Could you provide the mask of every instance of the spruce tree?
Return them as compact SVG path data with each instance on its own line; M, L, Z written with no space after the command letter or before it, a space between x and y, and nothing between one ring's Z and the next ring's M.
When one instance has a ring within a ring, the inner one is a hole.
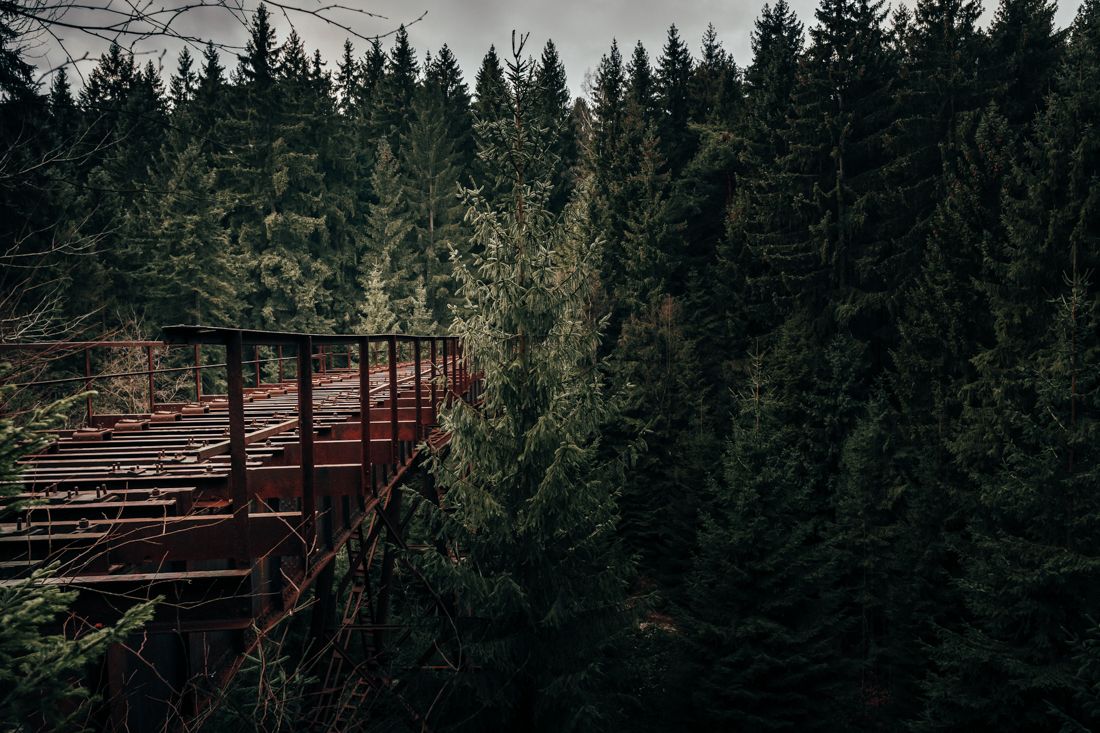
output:
M476 152L473 137L473 114L471 108L471 96L456 57L448 45L443 44L430 67L426 69L424 86L426 91L433 93L439 102L442 116L461 171L466 172L472 166ZM469 176L464 176L462 180L467 181Z
M400 176L398 162L384 138L377 143L374 169L371 176L371 187L377 199L369 206L362 238L359 244L358 268L360 285L365 289L377 273L394 304L404 302L413 295L413 286L418 273L416 252L412 233L413 225L408 209L405 192Z
M704 730L753 729L850 730L858 676L841 649L846 625L841 609L843 598L836 590L839 558L831 543L830 509L841 444L858 410L858 388L851 374L861 360L859 346L840 336L824 348L813 343L806 319L793 318L781 328L774 351L754 358L738 401L732 433L722 459L721 472L710 488L712 497L699 524L698 543L684 608L686 662L683 669L692 690L693 722Z
M533 73L532 107L530 117L530 124L546 127L553 150L547 161L554 161L554 168L543 174L554 186L550 204L552 212L561 212L574 185L575 173L573 169L577 161L577 144L576 135L571 123L571 113L572 107L565 69L552 40L548 40Z
M197 84L197 75L193 69L194 61L189 49L185 47L180 53L177 63L177 70L170 80L168 98L174 109L186 104L193 98Z
M890 212L881 194L887 179L883 164L890 118L889 84L897 74L887 47L882 3L863 0L824 0L818 9L797 86L793 90L793 107L786 135L786 153L780 162L777 196L767 202L786 211L787 229L767 238L756 254L769 263L773 292L780 298L796 301L819 314L818 332L828 333L837 325L849 327L876 347L888 333L887 299L893 297L899 280L890 267L892 239L877 224Z
M361 333L374 334L383 334L392 333L398 330L398 319L394 312L393 304L389 291L389 285L385 279L388 262L383 261L374 265L361 277L360 282L362 292L357 308L359 319L356 330Z
M599 436L612 415L596 358L598 335L586 312L599 245L588 239L584 200L576 201L561 218L547 210L551 181L526 178L526 171L546 170L539 157L547 149L526 117L531 104L528 69L520 48L509 68L508 102L515 117L500 123L492 138L509 147L485 149L486 157L514 175L510 201L495 205L476 189L468 192L479 253L470 264L456 262L456 272L466 304L452 325L486 379L479 409L458 402L442 414L442 424L453 436L448 453L434 458L432 469L449 512L434 514L433 522L455 555L424 556L422 566L437 588L456 599L461 616L461 669L454 681L468 694L451 697L454 718L475 729L546 730L591 730L605 711L592 692L599 681L601 650L625 628L625 563L616 538L615 461Z
M709 23L703 37L700 58L693 71L691 81L692 121L713 124L729 128L733 126L737 114L740 110L742 93L738 70L731 55L723 49L713 25Z
M1022 131L1043 108L1063 51L1064 33L1056 30L1054 24L1055 4L1047 0L1000 0L989 31L988 49L985 55L983 73L992 89L993 98L1015 131Z
M657 119L657 109L658 81L655 77L648 53L640 40L635 46L627 66L627 75L629 92L627 96L629 102L636 107L636 113L641 123L639 127L643 128Z
M395 264L396 270L408 272L406 277L418 280L426 290L427 304L434 318L447 320L447 305L453 300L454 288L450 273L450 252L451 248L465 250L460 240L462 219L461 203L458 194L461 173L453 138L450 134L442 101L431 89L426 87L418 93L418 100L413 112L414 118L409 131L401 140L401 166L404 178L404 197L412 226L411 237L412 246L400 252ZM403 297L412 297L411 289Z
M143 290L148 321L159 324L189 323L230 326L251 320L246 317L246 304L252 285L245 276L246 268L243 253L236 250L223 221L225 211L216 184L216 173L209 169L201 141L193 141L177 155L168 158L164 164L172 167L158 179L160 188L157 196L147 201L144 215L149 226L149 245L158 255L149 259L145 269L148 284Z
M984 41L977 25L980 7L976 0L921 0L914 8L912 21L906 31L899 86L895 95L897 105L890 154L891 180L886 188L892 213L881 225L895 241L889 248L895 255L879 266L883 275L894 282L895 290L905 285L905 273L915 272L918 267L931 216L944 194L944 172L962 149L956 132L961 114L986 106L989 80L979 74Z
M227 85L217 49L210 43L203 51L203 66L198 76L197 85L194 95L194 103L188 111L190 131L207 145L211 144L209 139L216 123L224 116L227 91Z
M978 374L968 388L960 432L952 447L973 488L974 506L968 541L962 548L960 585L969 615L964 621L945 629L935 655L937 666L928 686L927 727L993 726L1036 729L1086 729L1096 724L1095 709L1083 692L1096 686L1095 668L1073 660L1080 641L1094 632L1099 566L1095 550L1100 534L1100 508L1094 488L1097 482L1097 409L1100 398L1100 370L1095 287L1091 277L1100 265L1100 232L1095 191L1100 163L1094 145L1085 144L1100 115L1100 99L1097 95L1100 51L1100 3L1084 2L1075 20L1065 60L1020 168L1019 193L1011 196L1006 209L1007 244L998 259L987 263L997 278L986 288L992 312L994 343L973 358Z
M378 101L373 110L374 117L372 123L378 134L395 141L408 130L412 117L411 113L417 87L417 82L420 71L415 52L409 42L407 31L401 26L394 38L394 43L386 62L385 73L379 82Z
M664 154L672 172L679 172L694 153L695 140L689 126L691 112L690 81L694 64L689 49L680 38L676 25L669 28L662 56L658 61L656 75L658 108L660 112L658 131L663 147Z
M494 46L490 46L477 73L473 108L476 155L473 178L476 185L484 188L489 200L495 200L505 195L509 187L509 182L495 167L489 159L488 151L492 144L489 138L494 124L506 118L508 114L506 83L502 66Z
M737 192L728 212L726 236L719 241L719 264L721 276L716 278L715 299L723 304L718 311L725 322L724 330L734 342L736 352L746 353L751 339L770 333L778 324L780 316L775 302L777 294L766 279L767 263L755 255L774 241L782 241L790 223L780 199L786 189L779 173L779 162L788 152L788 128L793 106L792 97L803 47L803 26L784 0L780 0L773 6L765 5L755 22L752 36L753 60L745 72L746 100L738 131L740 145Z

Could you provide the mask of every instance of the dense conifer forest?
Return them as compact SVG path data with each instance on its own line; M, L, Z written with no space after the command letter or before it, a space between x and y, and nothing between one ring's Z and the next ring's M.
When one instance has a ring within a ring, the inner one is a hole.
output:
M186 49L165 73L112 45L80 86L63 66L41 84L6 27L0 35L0 116L4 153L0 193L0 339L156 335L164 324L197 323L293 331L430 333L452 329L485 361L490 413L449 415L457 447L432 469L455 501L455 514L423 516L464 551L463 563L428 558L421 569L484 621L467 632L474 666L434 715L440 728L462 730L914 730L1079 731L1100 729L1100 156L1100 0L1084 0L1070 29L1055 28L1052 0L1001 0L985 24L976 0L922 0L893 7L870 0L822 0L813 17L797 18L784 0L763 5L752 29L752 58L733 60L711 27L702 39L686 39L672 26L661 49L610 40L585 96L574 101L554 42L513 56L506 29L476 69L461 69L450 48L414 49L405 31L325 60L263 7L252 18L244 53Z

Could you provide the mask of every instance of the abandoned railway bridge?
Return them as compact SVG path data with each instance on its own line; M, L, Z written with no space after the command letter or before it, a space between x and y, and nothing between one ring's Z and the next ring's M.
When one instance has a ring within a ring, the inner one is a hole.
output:
M429 479L412 479L428 451L444 450L449 437L437 428L440 408L453 400L477 401L481 385L457 338L439 336L302 334L191 326L166 327L163 341L102 341L5 345L1 359L17 354L83 362L83 374L23 382L22 388L93 388L112 379L138 380L148 393L141 412L103 412L88 395L80 427L60 431L45 450L26 459L23 474L0 506L0 584L20 583L47 563L59 565L48 581L79 591L68 624L108 624L134 603L162 596L139 644L114 644L90 683L106 700L98 725L111 730L160 730L172 717L197 715L238 670L245 656L278 624L309 601L310 631L324 654L320 677L310 692L318 729L341 730L351 709L387 683L377 660L408 636L390 619L396 548L405 547L412 506L401 494L415 489L417 501L440 502ZM97 354L123 349L139 356L145 368L97 374ZM185 400L158 402L158 378L188 382ZM417 662L433 663L430 646Z

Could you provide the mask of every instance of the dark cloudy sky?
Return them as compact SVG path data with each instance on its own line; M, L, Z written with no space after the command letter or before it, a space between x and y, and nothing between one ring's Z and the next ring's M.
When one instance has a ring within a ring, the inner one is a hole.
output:
M668 26L674 22L694 52L708 22L713 22L725 47L733 53L738 65L750 62L749 34L764 0L468 0L344 0L350 6L384 15L387 19L367 18L357 14L335 11L330 16L365 36L385 33L426 13L408 32L421 60L425 50L435 51L445 42L455 51L471 87L478 64L491 43L501 51L509 49L511 30L530 31L529 51L537 55L548 38L553 38L563 59L574 94L581 94L586 74L593 71L615 37L626 56L637 40L642 40L653 58L659 55ZM190 12L177 27L187 33L229 44L240 44L245 36L242 26L223 10L206 8ZM291 16L309 49L319 48L333 70L347 32L300 14ZM100 54L105 43L70 29L59 34L74 57ZM155 60L162 54L164 65L171 69L181 44L154 39L140 46ZM40 68L52 68L64 59L55 41L47 38L34 51ZM788 0L806 26L812 25L815 0ZM1060 27L1070 24L1079 3L1067 1L1056 16ZM329 3L318 0L290 0L303 8L317 8ZM281 39L290 28L286 18L276 17ZM991 19L994 0L988 0L985 21ZM367 42L352 38L361 53ZM236 61L226 58L225 65L231 69ZM91 63L83 63L85 74ZM106 4L112 0L92 0Z

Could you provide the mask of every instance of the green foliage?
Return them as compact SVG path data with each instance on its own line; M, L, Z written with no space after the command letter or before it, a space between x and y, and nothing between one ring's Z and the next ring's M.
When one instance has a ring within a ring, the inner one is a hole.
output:
M851 343L838 339L823 355L806 338L806 326L793 321L784 331L775 353L754 360L722 462L722 472L710 490L713 495L700 525L695 565L688 581L685 645L690 662L685 671L698 685L693 697L698 725L706 730L747 729L844 729L851 725L849 708L858 688L850 659L840 652L845 620L839 609L843 598L836 589L840 557L830 541L832 531L828 510L839 442L853 409L849 371L853 353Z
M591 696L599 683L602 649L625 628L625 557L618 546L614 446L605 445L600 434L613 415L596 356L598 330L586 315L600 243L589 240L584 191L560 219L548 209L551 181L525 178L522 172L544 170L539 159L546 149L524 115L532 94L527 64L519 57L510 64L507 97L515 119L499 122L489 136L501 146L482 150L501 167L515 162L511 201L496 206L477 190L467 191L471 223L479 250L469 265L455 258L455 272L464 301L453 326L487 379L480 410L458 402L440 417L453 437L448 453L434 458L432 470L450 510L433 518L442 538L459 552L457 561L443 554L425 557L424 568L441 592L458 600L463 672L455 681L470 693L451 719L460 720L465 709L475 729L591 730L604 712Z
M157 599L132 606L112 625L68 624L64 632L58 633L59 622L68 612L77 595L57 573L59 567L52 565L34 571L30 577L0 584L0 619L4 632L0 637L0 720L13 731L34 730L82 730L86 728L97 699L82 683L87 667L101 658L109 645L123 642L151 618ZM21 472L20 459L47 447L50 442L49 431L59 426L68 407L83 395L33 410L19 425L9 417L0 418L0 489L6 493L18 493ZM0 400L9 398L13 388L4 387L0 389Z
M0 25L0 340L69 333L98 337L118 325L123 306L153 325L185 320L284 329L428 332L453 324L488 381L482 412L451 406L452 452L435 463L448 510L416 521L444 533L451 555L423 559L459 626L442 644L463 666L432 720L477 729L622 727L732 729L1086 729L1097 728L1097 375L1099 28L1097 0L1084 1L1071 34L1057 29L1049 0L1001 0L984 28L973 0L921 0L893 10L871 0L821 0L807 30L784 0L762 8L751 35L752 58L735 62L710 26L695 57L673 25L658 57L613 43L594 72L589 99L573 101L556 43L505 71L491 47L469 88L449 47L418 57L405 30L358 51L348 42L331 73L295 32L283 37L267 7L254 13L245 47L228 78L217 47L183 52L168 79L118 46L109 47L77 93L64 69L39 89L6 15ZM28 587L59 609L67 591L46 578ZM418 674L409 686L422 694L436 679Z

